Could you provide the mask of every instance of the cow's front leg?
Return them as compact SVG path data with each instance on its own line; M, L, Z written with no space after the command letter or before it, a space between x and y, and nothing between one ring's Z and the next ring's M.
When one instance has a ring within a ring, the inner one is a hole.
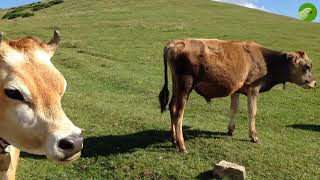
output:
M258 139L256 129L256 121L257 103L256 104L258 93L249 93L248 96L248 104L249 122L249 137L251 140L251 142L257 143L258 141Z
M8 148L8 153L6 154L0 154L0 158L4 158L0 160L0 163L4 163L0 165L0 167L2 167L5 169L1 169L0 176L2 180L14 180L15 178L16 170L20 153L20 150L11 145ZM8 163L10 164L5 164Z
M235 93L231 95L230 113L230 118L228 128L228 133L230 136L234 135L235 127L235 117L238 110L239 102L239 94L237 93Z

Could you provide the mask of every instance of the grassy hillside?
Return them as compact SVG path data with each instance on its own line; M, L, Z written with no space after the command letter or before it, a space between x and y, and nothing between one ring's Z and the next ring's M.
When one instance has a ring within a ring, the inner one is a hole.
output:
M193 91L189 101L184 120L186 143L189 153L184 155L175 152L168 140L169 120L169 112L161 116L157 99L158 94L163 85L163 74L162 51L165 43L172 39L192 37L250 40L256 41L270 48L289 51L298 50L306 50L313 61L315 74L318 78L320 74L320 60L319 43L320 25L315 23L307 23L284 17L246 8L203 0L154 0L124 0L120 1L106 0L67 0L63 3L38 12L32 17L9 20L0 20L1 30L6 32L6 38L15 38L27 35L34 35L44 39L49 39L55 26L59 28L63 36L61 48L52 61L68 80L68 88L63 101L64 109L73 122L86 130L83 157L74 164L63 166L56 165L40 157L22 154L17 175L19 179L113 179L133 179L137 178L160 179L208 178L213 165L223 159L245 165L249 179L320 179L320 162L319 149L320 131L319 108L320 89L306 90L291 84L284 90L279 86L259 97L258 105L257 128L261 144L253 144L248 141L246 97L241 97L241 107L237 119L237 133L233 139L218 135L226 131L228 120L229 98L215 99L209 104Z

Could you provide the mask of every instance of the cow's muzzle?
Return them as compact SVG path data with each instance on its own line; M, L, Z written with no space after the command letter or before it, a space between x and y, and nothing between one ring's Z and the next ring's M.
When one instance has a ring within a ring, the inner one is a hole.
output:
M65 157L61 160L64 161L72 161L77 159L80 157L80 153L83 147L83 139L82 135L71 135L67 137L62 139L58 142L58 147L63 153Z
M306 85L307 87L305 88L315 88L316 86L316 81L314 80L310 80L312 81L306 81Z

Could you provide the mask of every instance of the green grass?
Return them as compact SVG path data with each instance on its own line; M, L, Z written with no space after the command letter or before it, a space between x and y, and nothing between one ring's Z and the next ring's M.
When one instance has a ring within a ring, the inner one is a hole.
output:
M170 124L168 112L161 116L157 98L163 84L163 66L162 53L165 43L172 39L192 37L250 40L256 41L270 48L288 51L305 50L313 61L315 74L319 79L320 63L319 42L320 24L304 22L255 10L203 0L157 0L153 1L145 0L134 1L130 0L117 1L103 0L65 0L65 3L37 12L36 16L13 21L1 20L1 31L6 31L6 38L15 38L27 35L34 35L49 40L53 27L59 27L63 37L61 47L53 59L53 63L65 76L68 81L68 88L63 100L64 109L75 124L86 129L83 156L80 160L70 165L63 166L55 165L45 159L24 154L20 161L17 175L19 179L151 179L183 179L208 177L213 165L223 159L244 165L247 171L248 179L320 179L320 159L319 152L320 124L319 117L320 93L319 88L314 90L306 90L291 84L283 91L280 85L259 97L258 104L257 128L261 144L253 144L248 141L246 98L241 96L241 108L237 117L236 134L233 139L219 135L219 132L226 132L228 120L229 98L215 99L209 104L193 91L189 100L185 116L185 129L186 143L189 153L184 155L177 153L168 140L168 132Z
M3 17L2 15L2 19L15 19L19 17L25 18L26 17L34 16L34 12L37 11L48 8L54 5L59 4L64 2L64 0L51 0L49 1L37 2L29 4L16 7L12 8L9 9Z

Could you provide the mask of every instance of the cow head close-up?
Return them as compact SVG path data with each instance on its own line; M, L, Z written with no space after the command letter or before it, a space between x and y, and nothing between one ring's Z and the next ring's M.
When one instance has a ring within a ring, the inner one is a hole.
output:
M289 82L294 83L304 88L314 88L316 85L316 81L312 73L312 65L311 61L306 53L302 51L299 51L295 52L287 53L287 57L289 61Z
M55 31L53 37L49 43L43 43L36 38L30 37L26 37L21 39L8 41L3 41L3 33L0 34L0 114L0 137L4 140L23 151L40 155L45 155L52 160L62 162L75 160L80 156L80 152L82 148L83 140L81 133L81 129L75 126L66 115L63 110L61 104L61 100L66 88L67 84L63 76L54 66L51 62L51 58L57 49L60 38L59 32Z

